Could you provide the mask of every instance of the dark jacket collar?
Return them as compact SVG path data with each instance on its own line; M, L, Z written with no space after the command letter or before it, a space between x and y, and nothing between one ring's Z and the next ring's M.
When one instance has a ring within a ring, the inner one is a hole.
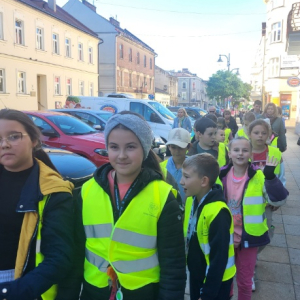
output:
M221 168L219 177L221 181L222 181L222 180L228 173L233 166L234 165L230 162L229 164ZM256 173L256 171L253 167L251 163L252 162L248 162L248 174L247 174L249 179L253 178Z
M40 190L39 183L39 166L36 160L34 160L34 164L32 170L27 179L21 192L20 198L17 206L16 211L19 212L37 211L37 204L43 197L43 196ZM0 172L2 173L3 167L4 169L3 165L0 165Z

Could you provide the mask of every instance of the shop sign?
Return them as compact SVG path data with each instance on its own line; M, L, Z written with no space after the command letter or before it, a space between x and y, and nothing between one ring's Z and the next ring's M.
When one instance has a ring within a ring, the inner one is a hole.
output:
M298 87L300 84L300 79L297 77L289 77L287 80L287 84L292 87Z
M281 58L281 69L294 69L299 67L299 61L297 55L282 55Z

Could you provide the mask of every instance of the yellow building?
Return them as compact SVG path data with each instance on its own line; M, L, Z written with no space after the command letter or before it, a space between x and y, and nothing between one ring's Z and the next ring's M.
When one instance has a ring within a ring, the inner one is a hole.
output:
M79 22L56 4L55 0L43 1L19 0L1 0L0 5L0 108L6 107L23 110L51 109L63 105L68 95L98 96L98 45L100 41L95 33Z

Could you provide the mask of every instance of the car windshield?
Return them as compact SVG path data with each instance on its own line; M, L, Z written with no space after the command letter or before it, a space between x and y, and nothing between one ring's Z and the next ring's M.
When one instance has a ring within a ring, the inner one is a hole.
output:
M176 117L171 111L159 103L157 102L149 102L149 104L153 107L165 118L169 120L174 120Z
M107 121L113 114L114 113L110 113L106 112L108 113L97 113L95 114L104 120Z
M83 122L74 117L69 116L65 115L55 115L46 117L52 122L58 127L59 127L61 131L67 135L83 135L87 134L96 133L97 131Z

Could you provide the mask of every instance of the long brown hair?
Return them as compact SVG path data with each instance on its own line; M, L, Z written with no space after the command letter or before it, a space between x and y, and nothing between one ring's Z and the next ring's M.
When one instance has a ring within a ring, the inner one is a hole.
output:
M50 159L46 152L42 149L42 145L40 139L40 132L31 119L24 113L20 111L12 109L3 109L1 110L0 111L0 119L15 121L23 125L27 134L28 134L32 142L37 142L37 144L33 149L33 157L39 159L49 167L59 173L58 171L53 164Z

